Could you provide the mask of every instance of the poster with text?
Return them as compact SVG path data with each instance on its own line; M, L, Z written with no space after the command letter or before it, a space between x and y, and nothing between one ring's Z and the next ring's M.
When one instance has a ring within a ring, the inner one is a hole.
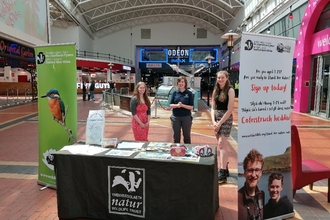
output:
M77 128L77 101L76 78L76 49L74 44L63 44L59 45L54 45L38 46L35 48L38 83L38 103L39 149L39 164L38 181L40 184L55 188L56 184L56 179L54 171L54 158L52 154L65 146L70 145L76 142Z
M275 36L247 33L243 33L241 39L240 69L239 78L240 91L239 95L238 118L238 211L239 219L268 219L280 216L286 217L293 216L291 176L291 156L290 152L291 138L290 134L291 124L291 89L293 54L294 51L295 39Z

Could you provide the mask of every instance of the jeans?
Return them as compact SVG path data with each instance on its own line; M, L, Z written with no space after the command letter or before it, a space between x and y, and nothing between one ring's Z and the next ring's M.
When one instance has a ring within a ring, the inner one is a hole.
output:
M94 91L90 91L90 100L94 100Z

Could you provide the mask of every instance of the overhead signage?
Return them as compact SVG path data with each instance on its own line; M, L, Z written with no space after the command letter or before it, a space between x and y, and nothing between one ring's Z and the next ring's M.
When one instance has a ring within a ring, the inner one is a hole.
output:
M169 59L169 63L189 63L189 60L184 58L172 58L174 59Z
M26 46L21 45L17 43L9 41L4 39L0 39L0 53L2 53L13 56L17 56L28 59L33 60L35 59L35 56L34 49Z
M131 71L131 67L123 65L123 70L126 70Z
M180 49L180 47L177 47L177 49L168 49L168 56L169 58L176 57L189 57L189 49Z
M146 63L146 68L162 68L162 63Z

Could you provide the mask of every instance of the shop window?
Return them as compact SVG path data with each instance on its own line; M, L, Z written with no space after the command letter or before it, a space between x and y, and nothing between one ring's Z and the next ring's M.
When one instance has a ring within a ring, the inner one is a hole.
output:
M322 12L320 16L315 29L315 33L325 29L330 28L330 1L325 7Z

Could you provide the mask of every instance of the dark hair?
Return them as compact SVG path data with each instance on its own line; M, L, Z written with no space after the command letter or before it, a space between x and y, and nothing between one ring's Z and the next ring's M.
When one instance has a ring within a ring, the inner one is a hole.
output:
M133 96L136 96L137 98L137 100L139 104L141 103L140 96L138 90L141 85L144 85L145 87L145 91L143 95L144 99L146 105L150 108L151 104L149 99L148 96L147 91L147 87L145 83L143 82L138 82L136 86L134 91Z
M252 149L247 155L244 160L243 163L244 172L247 168L247 164L250 162L252 163L257 162L261 162L262 166L261 168L263 168L264 163L263 156L260 152L255 149Z
M284 176L281 174L283 173L277 172L273 173L272 172L268 178L268 186L270 186L272 184L273 180L278 179L276 180L281 180L281 183L283 186L284 182Z
M185 84L185 89L187 89L187 86L188 82L186 77L185 76L181 76L180 77L179 76L177 80L177 84L182 80L184 80Z
M216 82L214 88L213 92L213 96L214 102L217 99L222 102L226 101L229 89L233 87L232 86L229 80L229 73L226 71L220 71L216 73L217 78L220 74L224 74L226 76L227 80L225 85L222 89L220 95L219 93L220 89L220 85L217 83Z

